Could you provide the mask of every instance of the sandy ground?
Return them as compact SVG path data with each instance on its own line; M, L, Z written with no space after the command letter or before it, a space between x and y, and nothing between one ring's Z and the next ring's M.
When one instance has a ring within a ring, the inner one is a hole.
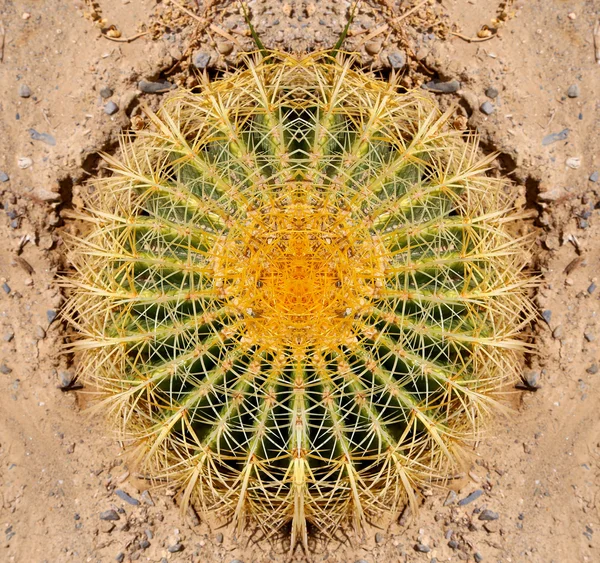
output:
M532 215L520 228L536 235L531 265L541 274L541 286L535 300L542 316L532 331L539 351L523 367L524 386L511 394L512 413L495 424L473 454L473 464L452 482L452 491L425 491L423 508L413 521L406 515L376 523L366 536L347 544L313 542L313 561L375 563L408 561L563 562L600 561L600 315L600 178L600 66L594 58L593 30L600 13L597 0L535 0L508 2L493 0L433 0L429 3L392 1L364 3L354 23L347 49L360 49L364 66L389 72L390 61L405 58L404 79L408 87L435 80L459 82L451 93L432 93L443 108L456 103L456 120L480 132L485 151L499 151L498 170L513 179L517 204ZM139 80L194 85L194 64L214 72L235 63L237 53L250 47L236 4L187 1L187 17L171 2L112 0L66 2L59 0L5 0L0 5L0 299L0 561L30 563L145 561L248 563L286 561L285 541L270 545L257 538L238 538L218 521L180 514L174 497L163 491L147 490L103 420L84 413L85 389L78 390L68 358L59 354L65 328L55 318L63 299L55 278L64 265L63 231L76 229L67 216L99 167L98 151L112 149L120 131L137 124L140 100L156 107L162 95L140 92ZM303 2L249 1L257 30L270 47L312 50L333 44L345 22L348 3L340 1ZM469 42L449 31L473 38L507 3L512 14L488 42ZM128 38L147 28L153 32L129 42L114 42L104 38L94 20L102 17ZM497 520L481 520L485 508L498 514ZM113 509L119 520L102 520L100 514ZM405 18L401 16L418 3L422 6ZM292 560L310 560L299 550Z

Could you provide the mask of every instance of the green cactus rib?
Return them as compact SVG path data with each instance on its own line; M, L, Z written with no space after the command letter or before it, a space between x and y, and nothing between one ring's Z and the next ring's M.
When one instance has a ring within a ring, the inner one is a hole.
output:
M72 295L64 312L79 334L70 347L80 355L80 376L104 394L100 404L143 449L143 467L151 476L180 486L183 505L226 510L242 531L250 519L271 534L289 523L292 544L307 543L309 523L330 534L346 520L360 530L368 519L416 501L416 489L456 468L462 447L473 441L496 404L497 392L515 380L526 345L521 333L534 311L526 295L531 282L524 273L527 238L512 236L509 226L513 219L502 181L485 174L493 158L479 158L476 138L454 130L429 99L352 68L351 60L320 53L301 57L272 52L249 59L247 68L214 82L205 81L199 93L181 91L170 96L156 115L148 110L150 127L122 139L120 157L105 157L112 175L98 181L84 218L89 225L86 235L71 240L74 273L68 280Z

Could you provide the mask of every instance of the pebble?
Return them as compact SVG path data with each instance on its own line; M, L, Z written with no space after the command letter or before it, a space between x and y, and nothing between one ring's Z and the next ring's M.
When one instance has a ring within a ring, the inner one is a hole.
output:
M138 500L132 497L124 491L121 489L115 489L115 493L119 498L132 505L137 506L141 503Z
M585 338L587 342L592 342L595 340L595 336L592 332L588 331L585 331L584 334L584 338Z
M18 157L17 162L18 167L21 169L26 169L30 167L33 163L32 159L28 157Z
M451 490L450 490L445 500L443 505L445 506L449 506L455 503L456 501L457 495L455 491Z
M38 187L32 191L32 196L36 199L40 201L50 203L60 201L61 197L60 193L55 192L44 188Z
M10 286L5 282L2 284L2 288L6 294L10 294L11 292L12 291Z
M384 543L385 539L384 535L382 533L378 532L375 535L375 540L377 544L381 544Z
M0 170L0 182L8 182L10 178L6 172Z
M224 538L223 534L219 532L215 536L216 541L218 544L222 544L224 539Z
M539 389L539 382L540 372L537 370L527 370L523 373L523 377L528 387L532 389Z
M144 550L150 547L151 543L146 539L145 539L139 542L139 548L142 550Z
M402 51L394 51L388 55L388 60L391 67L395 70L399 70L403 68L406 64L406 54Z
M209 65L211 57L210 54L206 53L202 51L198 51L193 55L192 60L193 65L198 69L203 70Z
M488 509L484 509L480 514L479 516L479 520L484 521L493 521L498 519L499 518L499 514L498 513Z
M458 505L461 506L467 505L476 500L482 495L483 495L483 490L479 489L477 489L466 497L458 502Z
M598 182L598 181L600 177L600 173L597 171L595 171L589 175L589 181L594 183Z
M550 310L546 310L542 311L542 317L545 321L545 322L549 324L551 320L552 315L552 311Z
M121 563L124 561L125 555L123 552L119 552L115 558L115 560L118 562L116 563Z
M570 98L575 98L579 97L580 93L580 88L578 84L574 84L570 86L569 87L567 91L567 96Z
M547 146L555 142L565 140L567 139L570 131L567 127L561 131L556 133L552 133L543 137L542 142L542 146Z
M380 40L375 40L366 42L365 45L365 49L368 54L373 56L378 54L381 50L382 48L383 42L380 38Z
M50 324L56 319L57 315L57 314L56 310L51 309L46 311L46 316L49 324Z
M485 91L485 94L488 98L493 99L497 98L499 92L496 88L492 87L488 87Z
M32 94L30 87L24 84L20 84L18 91L18 95L22 98L29 98Z
M448 546L452 549L456 549L459 547L459 543L455 540L451 540L448 542Z
M590 367L586 369L586 372L589 374L594 375L598 373L599 369L599 367L597 363L592 363Z
M73 384L75 380L75 374L70 370L61 370L58 375L59 377L59 388L62 390L66 390L70 389Z
M0 364L0 373L8 375L6 374L8 374L12 373L12 369L6 365L7 364L3 362L1 363Z
M491 115L495 110L494 106L488 101L485 101L480 107L480 111L486 115Z
M109 101L104 107L104 112L108 115L112 115L118 112L119 108L117 104L113 101Z
M14 338L14 332L8 332L3 335L3 340L6 342L11 342Z
M474 555L474 559L476 563L480 563L483 561L483 557L480 553L476 552Z
M107 99L111 97L114 93L112 89L109 87L104 86L100 91L100 95L103 99Z
M110 509L100 513L100 518L101 520L110 521L116 521L120 520L120 517L116 511L112 509Z
M581 158L579 157L568 157L565 162L566 166L572 169L578 169L581 165Z
M367 561L363 559L358 559L360 560L355 561L355 563L367 563Z
M422 88L435 93L452 93L456 92L460 89L461 85L459 81L455 80L450 81L446 82L441 81L433 80L422 85Z
M182 543L178 542L178 543L172 545L167 548L168 553L175 553L180 552L184 550L184 546Z
M232 53L234 47L232 43L228 41L217 41L216 44L217 51L223 56L227 56Z
M40 141L51 146L56 146L56 139L51 134L47 133L40 133L31 127L28 131L32 140Z
M167 81L156 82L152 81L142 80L138 82L138 89L145 93L162 93L167 91L173 88L173 84Z
M553 338L557 339L561 339L564 335L564 331L563 326L559 324L553 331L552 334Z
M141 498L143 503L149 506L154 506L154 502L148 490L144 490L141 494Z
M593 281L592 283L587 289L588 294L593 294L597 286L596 285Z
M37 325L34 332L36 339L41 340L45 338L46 336L46 332L41 326Z
M231 563L244 563L243 561L238 559L235 559L230 562Z
M414 547L415 551L422 553L429 553L431 550L432 549L428 546L420 543L417 543Z

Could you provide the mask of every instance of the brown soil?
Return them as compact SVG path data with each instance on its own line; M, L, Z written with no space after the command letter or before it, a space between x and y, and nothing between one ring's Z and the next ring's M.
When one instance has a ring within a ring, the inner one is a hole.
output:
M588 179L600 166L600 66L595 59L593 32L600 8L595 0L429 0L363 2L346 49L360 49L362 65L389 73L389 54L401 51L408 55L403 82L410 87L435 79L461 81L459 92L434 95L442 107L457 104L456 121L479 131L485 151L499 151L497 169L513 179L517 204L532 214L520 229L536 234L532 265L540 272L541 285L535 300L549 322L539 321L534 328L538 354L528 359L523 377L538 380L538 390L514 390L511 415L498 420L473 454L473 463L453 483L453 492L426 490L422 509L413 521L405 516L374 524L367 535L347 543L314 541L312 561L380 563L402 561L592 562L600 560L600 356L600 289L593 290L600 275L600 183ZM87 178L98 172L100 150L113 150L120 131L137 124L141 100L156 107L162 94L141 94L137 81L164 79L191 86L196 79L190 63L199 52L210 54L209 73L236 64L238 52L252 47L236 3L181 1L194 16L183 15L173 2L148 0L6 1L0 7L0 170L10 177L0 185L0 364L0 560L10 562L109 562L122 552L125 561L264 562L286 560L285 541L269 544L257 537L241 538L215 520L181 514L171 493L147 489L104 421L81 411L85 390L66 385L72 375L68 357L59 353L65 329L54 317L63 299L55 278L65 263L61 229L76 230L67 213L78 204ZM267 46L304 51L333 45L346 21L348 1L251 0L252 20ZM507 13L491 40L470 43L450 31L472 38L507 6ZM104 38L96 21L103 16L105 31L113 23L125 38L133 36L144 26L152 32L127 43ZM101 511L120 510L118 522L100 520ZM500 515L489 522L478 518L486 507ZM479 489L483 495L466 505L457 503ZM563 138L547 145L542 140L564 130ZM141 503L135 506L118 496L119 489ZM103 106L114 101L119 110L108 116ZM105 86L114 90L110 100L99 96ZM489 116L479 108L487 100L494 108ZM571 84L580 87L576 98L566 95ZM19 87L29 86L31 97L20 97ZM489 86L498 89L498 98L486 97ZM397 18L417 4L422 5L407 17ZM19 158L33 161L26 169L19 166ZM300 550L293 560L309 560ZM168 552L178 542L183 550Z

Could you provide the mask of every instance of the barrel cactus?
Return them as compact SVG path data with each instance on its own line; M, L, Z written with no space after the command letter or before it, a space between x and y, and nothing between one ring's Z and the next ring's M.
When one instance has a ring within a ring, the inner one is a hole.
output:
M515 380L525 343L520 333L530 316L523 240L508 228L513 220L503 181L485 174L493 158L479 156L476 139L450 127L451 112L442 113L424 94L400 91L394 79L385 82L352 66L350 59L325 53L296 56L271 52L249 59L245 68L201 85L199 92L179 91L169 96L156 115L148 110L148 127L122 139L119 157L105 156L112 174L97 181L83 217L90 225L85 234L72 240L71 297L64 312L79 334L71 348L79 354L79 375L104 395L99 404L140 448L143 472L180 489L182 505L225 510L241 529L250 519L271 533L287 525L292 545L306 541L310 525L327 532L348 521L359 530L372 517L414 501L422 484L445 478L455 467L462 448L473 440L496 403L498 392Z

